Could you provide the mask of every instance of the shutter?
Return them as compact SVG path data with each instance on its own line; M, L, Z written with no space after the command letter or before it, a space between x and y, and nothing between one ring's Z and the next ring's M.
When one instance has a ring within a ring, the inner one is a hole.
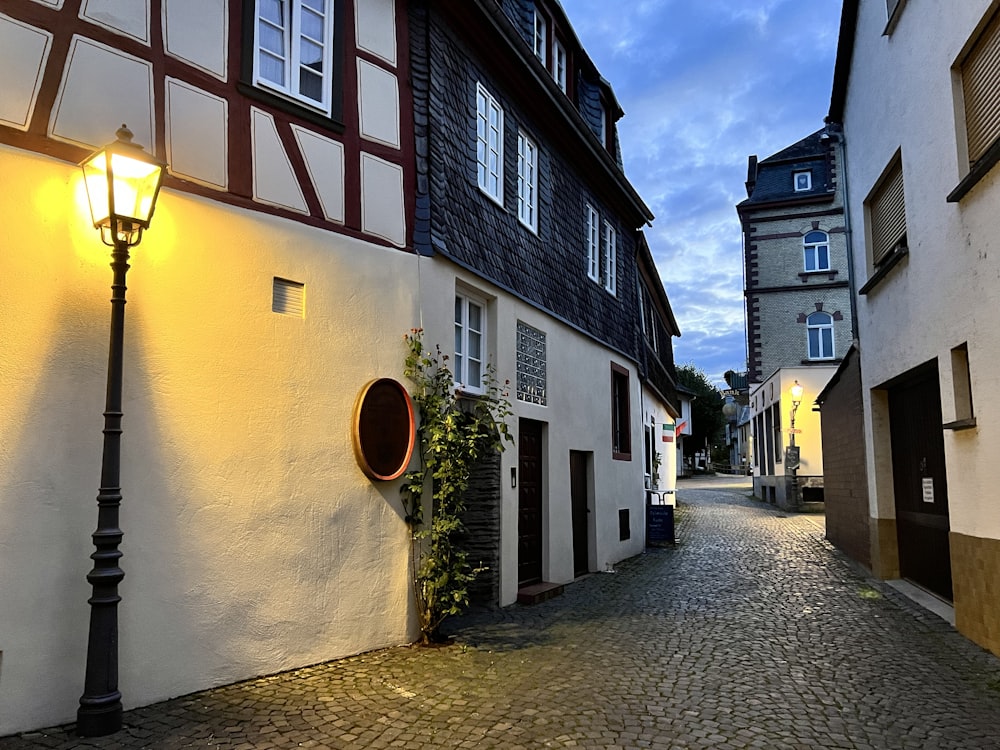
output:
M906 233L905 205L901 161L897 161L869 201L869 219L871 227L872 251L873 264L877 266L899 242Z
M1000 14L996 14L989 23L964 61L961 68L970 165L979 159L1000 135Z
M272 312L299 317L304 317L304 284L275 277L273 281Z

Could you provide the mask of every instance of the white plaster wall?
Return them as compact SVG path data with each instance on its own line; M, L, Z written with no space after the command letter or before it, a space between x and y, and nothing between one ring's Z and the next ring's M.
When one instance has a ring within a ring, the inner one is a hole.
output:
M668 410L666 406L650 388L642 387L642 424L644 429L647 424L652 430L654 447L660 456L659 481L657 486L660 491L672 491L676 488L677 456L675 442L664 442L663 437L663 424L675 424L675 419ZM645 460L641 454L638 460ZM672 431L668 434L673 435Z
M384 375L402 380L402 333L417 323L416 286L385 281L416 278L416 257L283 220L164 190L150 229L132 255L126 315L122 459L123 601L120 607L120 685L127 708L225 683L409 641L417 635L411 613L408 573L409 544L396 482L376 485L365 478L355 463L349 436L354 399L367 380ZM0 624L0 735L73 720L83 688L92 543L100 469L111 284L108 250L88 223L80 170L61 162L0 147L0 171L24 187L0 199L7 250L0 255L4 292L0 297L0 412L0 599L4 606ZM306 284L305 318L271 313L271 288L274 275Z
M0 92L0 123L22 130L28 130L42 80L42 75L52 43L52 33L0 14L0 70L4 70L4 84Z
M800 448L800 467L798 472L799 476L823 476L823 465L820 411L813 411L815 399L837 369L837 365L825 365L796 368L783 368L759 385L752 387L750 395L751 421L775 403L780 401L781 451L775 458L775 471L780 475L784 475L784 451L791 443L790 437L792 404L790 390L796 381L803 387L802 400L795 414L795 428L802 431L795 435L795 444Z
M867 418L868 468L872 516L893 517L885 399L869 390L928 360L938 358L944 421L954 418L954 401L951 389L950 349L968 341L977 429L963 433L945 432L951 530L975 536L1000 538L1000 505L995 502L989 472L1000 450L997 409L993 395L1000 384L995 364L1000 353L1000 309L996 304L1000 279L1000 250L997 246L997 167L958 204L944 201L967 171L959 153L964 123L955 123L952 67L991 5L990 0L971 0L961 3L907 3L892 36L883 37L885 5L873 0L861 4L850 87L845 110L850 208L854 230L855 266L860 286L868 277L862 203L897 149L901 149L910 254L870 294L859 298L858 311Z
M228 42L228 5L225 0L163 0L163 25L164 47L167 54L184 61L222 80L226 80L226 73Z
M489 351L500 381L511 380L511 401L515 412L508 425L516 437L518 417L545 422L545 463L543 579L561 584L573 580L573 549L569 459L570 450L593 453L593 473L590 554L591 570L603 570L621 560L641 553L644 547L644 502L641 413L638 376L632 363L555 319L440 259L422 259L420 268L423 326L427 343L439 343L446 353L452 350L454 334L454 298L456 279L489 300ZM516 326L518 319L546 333L547 359L547 406L518 402L512 388L516 380ZM509 485L510 468L517 466L517 444L509 444L502 457L501 579L501 605L513 603L517 595L518 490ZM632 461L618 461L611 458L611 361L630 370L632 440ZM630 540L619 541L618 510L627 507L630 518Z

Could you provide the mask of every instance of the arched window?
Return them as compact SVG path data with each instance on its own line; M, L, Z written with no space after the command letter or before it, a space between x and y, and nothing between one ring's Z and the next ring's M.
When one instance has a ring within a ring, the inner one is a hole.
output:
M818 231L811 231L804 236L803 241L805 271L830 271L829 246L829 238L826 232Z
M806 318L808 341L808 359L834 359L833 322L833 316L827 313L818 311L811 314Z

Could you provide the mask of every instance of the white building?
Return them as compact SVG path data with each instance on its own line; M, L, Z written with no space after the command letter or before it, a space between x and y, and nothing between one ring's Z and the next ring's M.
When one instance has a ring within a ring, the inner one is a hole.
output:
M999 408L992 394L1000 388L1000 306L1000 222L998 218L1000 137L1000 66L1000 17L992 0L939 3L869 0L848 0L844 6L830 117L834 136L842 128L854 268L859 289L858 314L872 568L883 578L905 577L954 605L957 629L979 644L1000 655L1000 508L993 469L1000 451Z

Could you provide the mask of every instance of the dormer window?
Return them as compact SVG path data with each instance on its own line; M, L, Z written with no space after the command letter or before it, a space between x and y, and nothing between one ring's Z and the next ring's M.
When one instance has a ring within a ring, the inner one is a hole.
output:
M811 170L802 170L793 172L793 184L795 192L802 192L812 190L812 175Z
M543 64L547 66L547 24L545 18L535 9L534 16L534 36L533 47L534 53Z
M559 40L555 39L553 43L553 55L552 74L554 79L562 92L567 94L567 76L568 60L565 48Z

